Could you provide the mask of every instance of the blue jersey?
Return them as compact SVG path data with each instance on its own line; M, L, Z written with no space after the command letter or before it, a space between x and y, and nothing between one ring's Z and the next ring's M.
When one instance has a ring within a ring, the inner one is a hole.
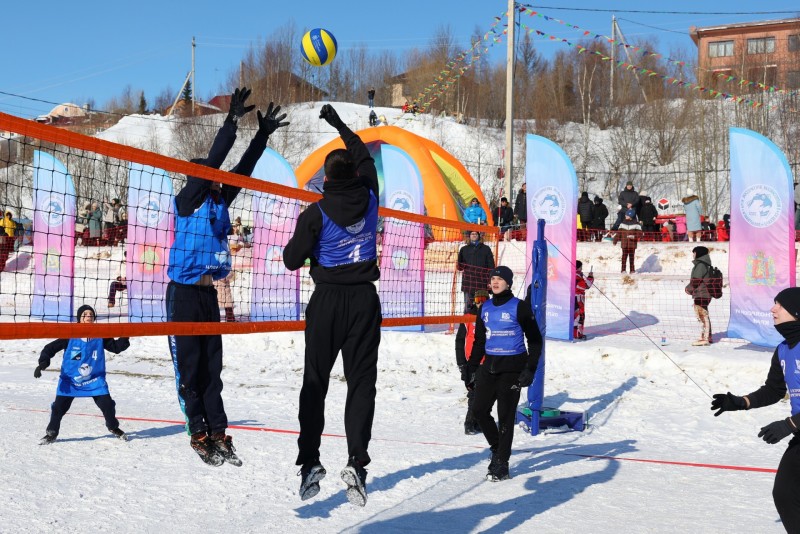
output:
M67 347L64 351L60 377L57 389L57 395L75 397L86 397L104 395L109 393L105 377L106 373L105 362L105 356L102 337L88 340L78 339L70 339Z
M524 338L524 332L517 318L517 310L520 300L512 296L507 302L499 306L494 305L493 301L488 301L481 307L481 312L486 331L485 354L493 356L511 356L526 353Z
M800 345L797 345L793 348L789 348L788 343L785 341L778 345L778 355L783 372L789 395L792 417L800 412Z
M339 226L327 216L318 203L323 223L320 237L313 250L313 254L320 265L327 268L369 261L375 261L377 257L376 239L378 204L377 198L371 190L368 208L364 218L355 224L347 227Z
M195 284L204 274L211 274L215 281L227 276L232 268L227 237L231 227L228 211L224 200L215 203L209 195L201 206L191 215L186 217L176 216L175 240L171 248L168 275L171 280L183 284ZM176 204L175 212L178 212Z

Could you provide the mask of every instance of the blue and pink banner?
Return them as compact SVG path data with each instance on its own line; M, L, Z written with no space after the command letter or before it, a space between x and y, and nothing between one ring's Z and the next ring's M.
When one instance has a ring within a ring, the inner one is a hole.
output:
M253 271L250 318L254 321L298 320L300 316L300 271L290 272L284 265L282 257L284 249L292 235L299 212L299 205L297 201L266 193L253 192L252 209L254 214L253 253L252 265ZM287 161L274 150L267 148L257 163L251 177L297 189L297 180L293 170Z
M37 150L34 154L34 221L33 225L34 281L31 316L53 321L74 322L73 309L73 302L76 196L72 177L63 164L51 155Z
M167 275L169 252L174 238L173 193L172 181L164 170L131 162L129 173L128 198L128 223L126 245L127 257L126 268L127 274L128 312L129 322L167 322L165 303L166 286L169 282Z
M727 336L741 338L762 346L774 346L784 340L774 328L770 310L779 291L795 285L795 242L793 192L793 177L787 159L778 147L767 138L753 131L740 128L730 128L731 197L731 220L729 261L730 317Z
M382 244L380 251L380 261L381 279L379 285L379 292L383 318L404 317L419 317L424 315L424 224L388 218L384 220ZM416 164L406 152L394 146L384 144L380 146L383 166L385 207L401 211L422 215L424 210L422 177ZM418 325L411 327L402 327L398 329L421 331L423 327Z
M527 258L532 257L536 237L532 223L542 218L545 222L545 238L547 242L547 295L546 302L547 336L555 339L572 340L574 315L576 243L577 222L576 218L578 190L576 173L568 156L558 145L544 137L528 134L526 138L526 176L528 207ZM525 290L530 282L530 269L525 280Z

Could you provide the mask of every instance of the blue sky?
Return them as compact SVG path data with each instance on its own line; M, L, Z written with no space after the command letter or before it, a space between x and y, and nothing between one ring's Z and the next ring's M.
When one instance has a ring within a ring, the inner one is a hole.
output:
M505 11L507 0L406 0L392 3L379 0L301 0L278 2L159 2L152 0L132 2L103 2L96 0L65 2L29 0L3 3L3 54L0 92L19 96L0 95L0 111L29 118L49 111L55 103L71 102L82 104L91 98L98 107L130 85L136 92L143 90L150 103L167 85L177 91L191 66L191 37L196 36L196 89L200 99L223 91L222 85L251 44L267 38L292 21L300 30L323 26L336 36L340 51L363 43L373 49L405 50L426 45L439 25L448 25L465 48L476 28L485 33L495 17ZM670 2L557 0L543 0L529 5L577 9L536 8L541 12L609 36L612 12L578 10L614 10L624 33L629 40L644 36L658 39L660 52L668 54L678 46L694 53L694 46L688 36L688 27L796 16L800 9L796 0L704 2L679 0ZM580 33L557 24L523 15L522 22L546 32L576 40ZM623 10L749 12L745 14L675 14L627 13ZM566 45L539 40L538 48L547 58ZM505 43L492 47L492 61L504 61ZM754 13L785 10L786 14Z

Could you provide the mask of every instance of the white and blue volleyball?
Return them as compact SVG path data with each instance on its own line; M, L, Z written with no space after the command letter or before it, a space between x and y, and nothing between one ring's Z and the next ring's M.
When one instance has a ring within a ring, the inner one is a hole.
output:
M331 32L321 28L317 28L307 32L303 37L301 43L301 53L304 60L313 66L320 67L329 64L335 57L337 50L337 42Z

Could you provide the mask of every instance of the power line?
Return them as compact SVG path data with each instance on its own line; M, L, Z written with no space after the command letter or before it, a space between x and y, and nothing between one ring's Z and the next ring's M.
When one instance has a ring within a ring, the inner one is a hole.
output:
M626 13L657 14L682 15L759 15L798 14L800 10L780 11L760 11L738 12L721 12L699 11L673 11L651 10L634 10L612 9L588 8L564 7L535 5L518 3L517 5L528 8L556 10L593 12Z

